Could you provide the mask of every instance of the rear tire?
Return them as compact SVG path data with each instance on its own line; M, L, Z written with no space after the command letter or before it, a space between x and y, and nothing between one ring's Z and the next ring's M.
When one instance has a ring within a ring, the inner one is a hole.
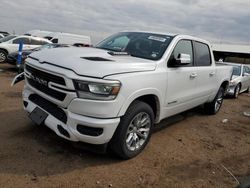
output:
M240 85L238 83L235 88L233 97L236 99L238 98L240 90Z
M4 63L5 62L7 58L7 54L6 51L2 50L0 50L0 63Z
M224 88L222 87L220 87L219 90L216 95L213 101L209 103L207 103L204 105L204 109L207 114L213 115L217 113L220 109L222 105L224 97Z
M143 102L139 101L134 101L130 106L125 114L121 119L120 123L112 139L109 144L110 148L115 154L124 159L129 159L134 157L140 153L145 147L150 139L151 133L152 128L154 120L154 114L152 108L147 104Z

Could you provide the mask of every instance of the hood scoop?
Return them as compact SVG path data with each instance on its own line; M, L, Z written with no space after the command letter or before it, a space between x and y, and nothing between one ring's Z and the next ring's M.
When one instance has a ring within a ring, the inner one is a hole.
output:
M91 61L114 61L112 60L100 57L82 57L80 58L85 59Z

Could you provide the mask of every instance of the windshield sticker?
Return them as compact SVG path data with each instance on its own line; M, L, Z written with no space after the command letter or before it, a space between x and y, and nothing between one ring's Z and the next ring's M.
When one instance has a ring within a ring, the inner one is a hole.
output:
M156 36L149 36L148 39L157 41L164 42L166 41L166 38L164 38Z

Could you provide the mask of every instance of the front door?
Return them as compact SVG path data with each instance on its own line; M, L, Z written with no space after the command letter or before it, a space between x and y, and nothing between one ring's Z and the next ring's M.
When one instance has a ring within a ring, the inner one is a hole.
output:
M183 111L193 107L195 104L197 90L196 88L198 71L197 73L197 67L194 67L194 55L192 41L190 40L180 40L176 45L168 62L167 77L167 88L165 100L165 116L168 117L175 114ZM187 65L184 65L176 67L172 66L172 62L180 56L180 54L186 54L190 55L191 59L191 63Z

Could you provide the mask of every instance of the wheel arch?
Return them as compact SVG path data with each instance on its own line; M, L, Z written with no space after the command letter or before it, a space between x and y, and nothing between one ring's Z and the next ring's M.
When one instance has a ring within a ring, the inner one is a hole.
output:
M5 51L7 54L8 56L9 53L7 49L0 47L0 50Z
M156 91L150 90L152 91L142 91L135 93L127 99L122 107L119 112L119 116L123 116L126 112L129 107L133 102L137 100L140 101L147 103L152 109L154 113L155 117L155 122L157 123L159 122L160 112L161 112L160 109L161 104L160 97L159 93Z
M224 94L225 94L229 86L229 81L228 80L224 80L220 86L221 87L224 89Z

